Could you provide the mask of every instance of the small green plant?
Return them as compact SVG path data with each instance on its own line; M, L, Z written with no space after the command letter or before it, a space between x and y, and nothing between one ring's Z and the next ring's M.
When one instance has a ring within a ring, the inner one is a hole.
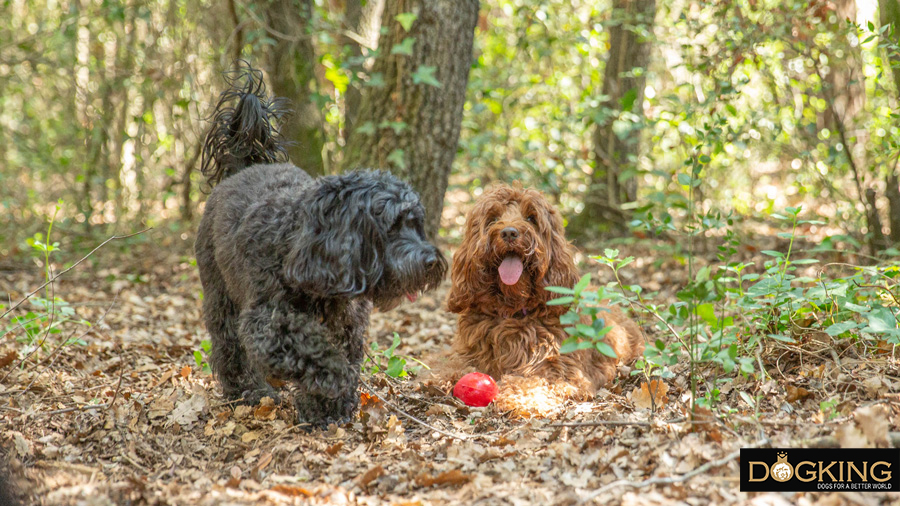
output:
M197 367L205 374L209 374L211 370L207 360L210 355L211 347L211 342L208 340L202 340L200 343L200 349L194 350L193 354Z
M372 342L371 345L372 354L368 354L362 366L363 370L373 374L383 372L389 376L395 378L406 378L417 373L422 367L429 369L424 363L414 358L405 355L397 354L396 351L401 341L400 337L396 331L393 335L393 341L390 347L382 351L377 342ZM420 366L415 366L407 367L407 359L416 362Z
M34 309L29 311L24 315L11 317L2 334L16 333L16 341L25 344L29 347L37 347L46 350L48 346L47 340L50 335L60 334L64 324L69 323L90 326L89 322L77 316L74 308L67 302L53 293L51 258L53 254L61 251L59 243L50 239L56 216L62 205L62 201L59 201L51 218L45 236L39 232L26 239L26 243L32 250L35 257L41 262L47 284L43 297L37 296L31 297L30 302ZM79 337L69 337L61 346L86 345L86 341Z
M604 337L613 328L606 325L603 315L608 312L607 308L600 306L600 301L608 298L604 288L594 291L587 291L591 278L590 274L585 274L572 288L551 286L545 289L564 296L547 301L547 305L570 305L568 312L560 316L560 322L565 325L564 330L571 336L562 342L560 348L560 353L570 353L578 350L589 349L595 349L602 354L615 358L616 354L612 347L604 341Z
M836 397L825 401L820 402L820 410L827 419L827 420L831 420L840 416L840 412L837 408L840 401L840 399Z

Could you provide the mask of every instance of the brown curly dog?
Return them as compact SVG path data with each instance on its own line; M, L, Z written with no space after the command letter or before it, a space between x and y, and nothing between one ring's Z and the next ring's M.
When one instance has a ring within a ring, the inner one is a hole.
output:
M449 311L460 314L452 351L464 363L459 372L469 368L489 374L501 382L496 404L499 409L521 416L546 415L560 407L566 399L588 399L615 377L617 360L590 349L564 354L559 353L561 342L568 337L559 319L568 307L545 304L558 295L546 290L548 286L572 287L579 279L573 255L573 248L565 238L563 223L559 214L538 191L503 185L486 190L468 214L464 239L452 262L452 287L448 299ZM616 352L619 362L628 363L642 354L644 343L638 326L612 306L608 312L602 312L606 324L615 327L603 338Z

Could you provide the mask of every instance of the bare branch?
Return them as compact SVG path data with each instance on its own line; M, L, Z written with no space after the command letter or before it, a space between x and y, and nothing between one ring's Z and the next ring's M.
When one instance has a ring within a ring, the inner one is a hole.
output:
M126 235L118 236L111 236L96 247L87 254L65 270L61 271L52 278L28 294L22 299L4 312L0 317L0 319L4 318L10 313L16 309L45 287L80 264L98 250L113 240L125 239L139 235L152 229L154 227L149 227L138 232Z

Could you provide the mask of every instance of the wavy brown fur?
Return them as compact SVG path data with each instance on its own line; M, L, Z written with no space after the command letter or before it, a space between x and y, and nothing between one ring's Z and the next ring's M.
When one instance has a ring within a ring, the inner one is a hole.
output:
M500 380L501 391L496 401L499 408L521 415L546 414L559 407L566 398L590 399L599 388L614 380L617 362L627 363L641 355L644 347L640 329L615 307L603 315L607 324L615 327L604 337L618 355L618 361L589 349L561 355L559 351L561 342L568 337L558 319L568 309L564 306L548 306L545 302L558 296L544 289L548 286L573 287L579 276L574 260L573 248L565 238L562 217L538 191L517 186L500 185L487 190L468 215L464 239L452 262L452 287L448 300L449 310L459 314L459 325L452 349L465 365ZM499 280L498 265L510 254L519 255L525 268L516 285L506 286ZM503 240L500 232L509 227L515 228L519 235L514 241Z

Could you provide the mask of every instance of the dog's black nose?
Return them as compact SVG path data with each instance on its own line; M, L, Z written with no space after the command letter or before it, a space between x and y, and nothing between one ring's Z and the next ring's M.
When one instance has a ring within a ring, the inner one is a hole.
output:
M515 240L519 237L519 233L517 229L513 227L505 227L501 232L501 238L508 242Z

